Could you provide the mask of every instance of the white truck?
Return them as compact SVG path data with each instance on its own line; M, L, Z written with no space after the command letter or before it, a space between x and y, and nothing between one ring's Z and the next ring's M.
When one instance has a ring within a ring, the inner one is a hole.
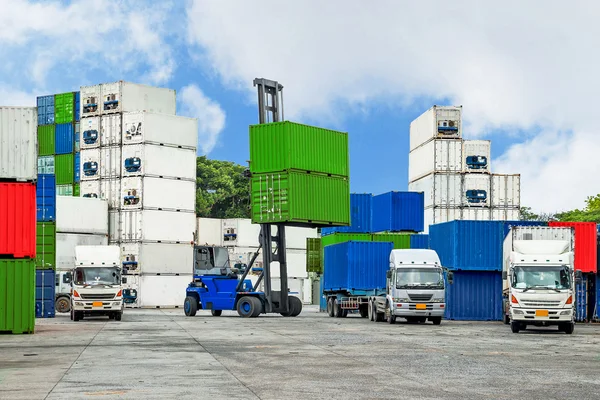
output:
M94 316L105 315L110 319L121 320L124 307L123 303L120 261L120 246L76 246L75 251L75 266L72 272L71 293L71 320L76 321L80 320L87 316Z
M570 334L574 332L575 320L575 279L581 277L581 272L574 272L574 235L573 228L516 226L511 228L505 239L503 247L503 282L504 324L510 324L513 334L526 329L528 325L543 326L557 325L560 331Z
M406 250L392 250L389 261L389 269L387 273L387 289L385 294L370 296L368 304L368 316L371 321L378 322L386 320L389 324L394 324L399 316L410 322L419 322L423 323L428 320L437 325L441 324L445 309L445 290L444 271L437 253L433 250L417 249ZM452 283L452 272L448 272L448 282Z

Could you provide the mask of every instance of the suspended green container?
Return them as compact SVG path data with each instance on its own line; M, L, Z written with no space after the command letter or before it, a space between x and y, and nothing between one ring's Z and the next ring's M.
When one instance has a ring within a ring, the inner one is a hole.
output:
M273 123L254 125L250 126L250 170L253 174L292 170L302 170L322 173L334 176L349 177L348 133L340 132L286 121Z
M323 247L335 244L342 243L350 241L365 241L369 242L372 241L372 234L366 233L336 233L331 235L323 236L321 239L322 245Z
M74 92L69 92L71 93L57 94L55 96L55 124L69 123L74 121Z
M74 181L74 154L65 154L61 155L55 155L55 163L56 185L71 185L71 196L72 194L72 184Z
M307 272L312 272L320 274L324 273L323 272L322 256L321 245L321 239L317 238L307 238L307 264L306 268Z
M36 269L56 269L56 222L37 222L36 239Z
M73 186L73 196L76 197L80 197L80 185L79 183L75 183Z
M392 242L395 249L410 249L410 240L411 234L401 234L386 233L382 234L372 234L372 241L377 242Z
M291 171L282 173L266 174L254 174L251 179L252 213L252 223L284 223L294 226L312 227L333 226L348 226L350 219L350 209L349 202L350 196L348 179L304 172Z
M38 156L47 156L55 154L55 125L39 125L38 128Z
M29 333L33 333L35 325L35 260L31 259L0 259L0 332L4 332L16 334Z

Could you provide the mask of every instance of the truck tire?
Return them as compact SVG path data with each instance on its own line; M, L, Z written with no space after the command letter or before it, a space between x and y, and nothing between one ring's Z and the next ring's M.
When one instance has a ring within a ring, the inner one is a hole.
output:
M369 321L374 322L374 316L373 303L370 301L369 300L368 307L368 317Z
M55 304L55 308L56 312L62 313L66 313L70 312L70 300L69 298L65 296L61 296L56 299Z
M504 324L508 325L509 323L510 325L510 319L509 315L505 314L503 320Z
M562 331L567 334L573 334L575 325L572 321L571 323L564 324Z
M122 312L118 312L114 314L114 319L117 321L121 321L122 319Z
M335 298L334 297L333 302L334 318L341 318L342 316L342 311L341 307L338 303L337 298Z
M197 311L198 306L196 298L191 296L187 296L184 301L184 312L186 316L191 317L195 316Z
M395 324L396 320L396 317L393 313L392 309L388 303L387 307L387 311L389 314L387 320L388 323L391 324Z
M362 305L360 306L359 307L359 313L361 317L362 318L367 318L369 315L368 309L368 305Z
M237 311L239 315L244 318L249 318L253 317L257 311L257 305L254 299L254 297L250 296L244 296L238 300L237 307Z
M510 325L511 327L511 331L514 333L519 333L519 332L521 328L521 324L519 322L511 321Z
M295 317L299 315L301 313L302 309L302 302L298 297L292 296L290 298L289 296L289 301L290 311L291 309L290 315L291 317Z
M218 317L222 315L222 310L211 310L212 317L213 316Z
M329 317L334 317L335 314L334 310L333 299L331 296L327 301L327 313Z
M434 317L430 318L430 319L434 325L440 325L442 321L442 317Z
M75 311L73 311L73 321L76 321L83 320L83 312Z
M375 322L383 322L385 319L385 312L378 312L378 309L377 304L375 301L373 305L374 309L373 310L375 314Z

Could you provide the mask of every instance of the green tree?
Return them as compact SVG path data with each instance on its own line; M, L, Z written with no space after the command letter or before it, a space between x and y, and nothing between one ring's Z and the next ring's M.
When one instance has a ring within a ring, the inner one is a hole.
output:
M246 168L232 162L214 160L210 160L205 156L197 157L196 208L196 213L198 217L216 218L249 218L250 214L249 199L250 201L249 181L243 175Z
M582 210L577 209L557 214L556 216L559 221L589 222L593 222L600 223L600 194L595 196L591 196L586 199L586 207Z

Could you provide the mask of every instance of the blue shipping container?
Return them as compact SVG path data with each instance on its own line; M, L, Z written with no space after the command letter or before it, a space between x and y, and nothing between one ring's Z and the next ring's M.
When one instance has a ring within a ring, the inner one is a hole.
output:
M74 109L75 115L75 121L80 121L80 93L81 92L77 91L74 96L75 98L75 111Z
M36 201L37 221L44 222L55 221L56 217L56 182L55 175L51 174L38 174L38 177L36 189Z
M424 230L424 194L421 192L390 192L375 196L374 195L372 203L372 232L400 232L404 231L421 232Z
M502 271L502 257L504 237L503 233L504 221L451 221L430 226L429 236L430 248L438 253L443 266L451 270Z
M76 182L80 182L80 154L81 153L77 152L74 157L74 181Z
M45 125L54 123L54 95L47 96L43 96L37 97L38 121L38 125Z
M55 131L55 154L68 154L73 153L74 145L74 129L72 123L67 123L63 124L57 124Z
M507 235L512 225L513 226L548 226L547 222L539 221L505 221L504 224L504 238Z
M324 282L323 287L324 291L340 291L358 295L383 292L386 290L386 272L389 268L389 258L394 244L390 242L361 242L351 241L328 246L324 248Z
M429 249L429 235L425 234L416 234L410 236L410 248L413 249Z
M490 321L502 320L502 272L476 271L454 271L453 284L446 284L446 305L445 318L453 320Z
M351 220L351 226L324 228L321 231L322 236L340 232L341 233L370 233L372 226L371 222L372 204L372 194L362 194L352 193L350 196Z
M588 286L588 282L587 275L583 275L581 280L576 283L576 297L575 301L576 311L576 318L575 318L577 322L583 322L587 321L588 301L587 303Z
M36 270L36 318L51 318L55 316L55 287L56 283L55 279L56 275L54 270Z
M327 299L323 295L324 281L323 276L320 280L320 288L319 297L320 299L319 304L320 310L321 312L325 312L327 307Z

